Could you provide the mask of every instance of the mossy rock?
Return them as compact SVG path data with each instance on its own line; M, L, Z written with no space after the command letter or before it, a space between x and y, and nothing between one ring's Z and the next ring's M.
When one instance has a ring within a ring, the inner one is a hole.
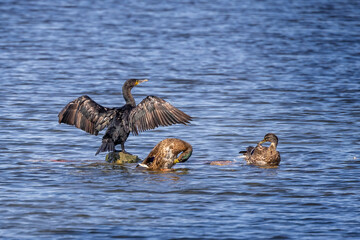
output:
M111 152L107 154L105 160L106 161L110 163L118 164L131 163L136 163L142 161L138 156L125 153L121 152Z

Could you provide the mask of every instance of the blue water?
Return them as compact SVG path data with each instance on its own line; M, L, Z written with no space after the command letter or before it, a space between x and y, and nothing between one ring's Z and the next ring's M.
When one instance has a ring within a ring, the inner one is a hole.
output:
M2 239L107 239L112 238L181 239L360 239L360 33L360 1L288 1L284 0L244 1L20 1L3 0L0 4L0 140L0 235ZM151 79L140 87L134 88L133 93L138 103L149 94L163 98L193 117L192 125L160 128L129 137L126 150L143 159L158 142L168 137L178 137L193 145L193 156L186 163L175 165L175 172L157 173L135 170L135 164L114 167L104 163L105 154L94 155L101 142L101 135L93 136L71 126L57 123L57 113L70 101L84 94L91 96L96 102L109 107L122 106L121 86L126 79L135 77ZM275 132L280 140L278 148L283 158L277 169L265 169L248 166L238 155L239 151L257 143L268 132ZM205 163L213 160L233 160L234 164L226 166L211 166Z

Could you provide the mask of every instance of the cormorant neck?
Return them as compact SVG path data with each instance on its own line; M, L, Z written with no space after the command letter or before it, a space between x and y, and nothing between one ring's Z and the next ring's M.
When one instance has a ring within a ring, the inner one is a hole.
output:
M131 93L132 87L133 86L129 86L126 82L123 86L122 90L123 96L126 102L126 104L128 104L134 107L136 107L136 104L134 99Z

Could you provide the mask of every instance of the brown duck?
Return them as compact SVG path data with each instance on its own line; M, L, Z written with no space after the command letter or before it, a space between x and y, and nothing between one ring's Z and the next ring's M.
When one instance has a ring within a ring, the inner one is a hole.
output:
M278 143L278 138L275 134L271 133L269 133L265 135L263 140L258 143L256 147L252 147L252 146L247 147L246 151L241 151L238 153L242 153L245 157L245 159L248 164L260 166L269 167L278 166L280 162L280 153L276 150ZM261 145L261 144L266 142L270 142L270 146L269 147L265 147Z
M182 140L174 138L167 138L156 145L142 163L141 162L138 166L144 167L150 170L167 170L171 169L173 165L180 162L184 162L188 160L192 154L192 146L188 143ZM179 152L181 154L178 156Z

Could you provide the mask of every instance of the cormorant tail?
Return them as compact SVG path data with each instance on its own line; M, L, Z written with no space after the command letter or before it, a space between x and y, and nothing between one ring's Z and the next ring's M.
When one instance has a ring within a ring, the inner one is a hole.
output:
M101 152L107 152L105 151L112 152L115 150L115 146L113 141L109 141L111 142L103 142L102 144L97 151L95 155L95 156Z

